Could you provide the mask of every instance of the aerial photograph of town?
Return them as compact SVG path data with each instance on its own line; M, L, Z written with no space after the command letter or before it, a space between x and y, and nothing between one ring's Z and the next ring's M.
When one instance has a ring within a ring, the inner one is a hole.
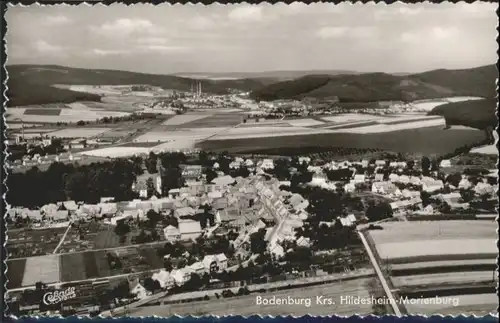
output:
M9 5L6 12L7 78L5 179L6 293L7 314L16 317L37 315L121 317L231 315L461 315L498 315L497 222L498 203L497 92L497 4L484 2L429 4L295 4L171 5Z

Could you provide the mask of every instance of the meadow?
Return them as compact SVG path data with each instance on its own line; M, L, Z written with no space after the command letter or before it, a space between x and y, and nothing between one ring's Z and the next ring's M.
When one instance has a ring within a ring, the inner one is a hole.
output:
M493 313L498 314L497 307L498 309L498 296L492 292L488 294L462 295L453 295L447 296L447 298L454 299L458 302L459 306L454 306L451 304L426 304L418 303L406 305L406 308L409 314L426 314L428 315L438 313L442 315L463 315L467 316L471 315L480 316L487 315Z

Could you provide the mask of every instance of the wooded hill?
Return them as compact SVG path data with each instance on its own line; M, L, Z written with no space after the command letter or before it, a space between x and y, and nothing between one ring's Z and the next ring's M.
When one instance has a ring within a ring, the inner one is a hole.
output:
M435 70L423 73L407 75L394 75L382 73L372 73L353 75L311 75L292 80L272 84L253 91L251 97L258 101L269 101L279 99L298 99L306 97L321 98L335 96L339 98L340 102L363 102L386 101L408 101L456 96L476 96L488 98L496 97L496 80L498 73L495 64L481 67L461 70Z

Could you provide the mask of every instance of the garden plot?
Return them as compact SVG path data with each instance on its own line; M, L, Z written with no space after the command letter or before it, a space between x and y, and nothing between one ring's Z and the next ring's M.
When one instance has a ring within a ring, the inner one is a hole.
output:
M409 314L425 314L430 315L438 313L441 315L467 315L465 316L474 315L481 316L493 313L498 316L497 307L498 309L498 296L493 293L489 294L461 295L446 296L446 297L458 303L458 306L453 306L453 304L435 304L434 299L423 299L411 304L404 304ZM426 300L430 303L425 303Z
M184 124L198 120L208 117L212 116L211 115L203 114L186 114L182 115L177 115L169 119L162 123L162 125L180 125Z
M61 138L87 138L94 137L98 135L106 132L110 130L109 128L67 128L65 129L64 129L53 132L50 133L50 136L53 136Z
M47 255L45 256L33 257L27 258L25 268L24 276L22 282L22 286L33 286L36 282L51 283L60 282L60 270L59 255Z
M493 282L493 271L473 271L469 272L466 271L462 272L453 272L434 274L417 275L393 277L391 279L396 288L406 287L429 286L435 286L445 284L451 285L480 283L485 282ZM498 276L494 275L497 281Z

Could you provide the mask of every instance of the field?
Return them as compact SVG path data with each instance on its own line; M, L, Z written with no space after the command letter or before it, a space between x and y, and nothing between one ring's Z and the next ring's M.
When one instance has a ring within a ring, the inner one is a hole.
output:
M22 286L28 286L35 285L35 283L40 281L46 283L51 283L60 281L60 272L59 255L48 255L46 256L31 257L26 259L24 274L22 281Z
M113 111L100 108L90 108L86 105L82 104L80 105L72 105L76 108L69 107L65 108L46 108L42 106L39 108L23 108L17 107L9 108L6 118L8 122L22 120L23 122L42 123L73 122L75 123L81 120L84 121L92 121L106 117L117 117L130 115L128 112Z
M308 127L313 126L322 125L325 123L314 119L292 119L290 120L286 120L286 122L292 126L299 127Z
M437 221L433 222L408 222L404 223L396 222L384 224L384 230L370 232L370 236L374 241L380 258L393 263L430 261L435 260L452 260L477 258L486 259L494 259L497 251L495 242L496 238L495 229L489 221Z
M458 304L458 306L452 306L452 304L426 304L418 303L405 306L407 310L410 314L433 314L438 313L441 315L463 315L467 316L472 315L480 316L487 315L491 313L498 315L498 296L493 293L489 294L463 295L456 295L448 296L446 297L455 300Z
M363 315L370 315L373 311L371 305L340 304L340 296L349 296L365 298L370 297L369 291L367 286L370 278L363 278L310 287L285 290L260 294L254 294L247 296L223 299L213 299L209 301L179 304L175 304L166 306L150 306L139 308L129 314L132 316L148 316L155 315L159 316L184 315L239 315L247 316L252 315L288 315L301 316L309 314L320 315L330 315L335 314L348 316L356 314ZM256 296L261 296L266 299L273 297L280 298L286 298L289 296L293 298L310 299L312 304L308 308L305 304L281 305L257 305L256 300ZM336 305L324 305L316 303L316 297L322 295L326 298L331 298L335 301Z
M444 284L454 285L459 284L470 284L486 282L493 282L493 270L489 271L473 271L469 272L465 271L460 272L432 274L416 275L396 277L392 278L393 285L397 288L404 287L427 286L432 286ZM495 279L498 280L498 275L495 275Z
M208 115L204 118L192 121L184 124L179 127L186 128L208 128L229 127L234 126L240 124L243 120L244 114L236 113L219 113L221 114Z
M475 144L485 139L484 132L477 130L445 130L441 127L428 127L424 128L401 130L397 131L366 134L352 133L332 133L280 136L260 138L230 139L211 139L197 144L198 148L213 151L228 151L234 153L266 153L273 150L273 154L280 155L280 149L296 148L299 155L301 147L314 147L318 148L331 147L339 147L363 149L379 149L396 152L434 156L438 156L452 152L457 148L469 144Z
M450 98L445 98L437 100L425 100L412 102L412 105L413 109L420 111L425 111L429 112L431 111L436 107L447 103L474 100L483 99L479 97L448 97Z
M186 114L182 115L178 115L171 118L167 120L162 124L165 125L170 125L168 126L176 125L180 125L188 123L211 116L212 115L206 114Z
M141 147L126 147L118 146L116 147L111 147L86 151L79 154L89 156L104 157L115 158L125 157L137 154L148 154L150 150L149 148Z
M61 130L55 131L50 133L50 136L53 136L61 138L87 138L94 137L98 135L106 132L109 131L109 128L66 128Z

